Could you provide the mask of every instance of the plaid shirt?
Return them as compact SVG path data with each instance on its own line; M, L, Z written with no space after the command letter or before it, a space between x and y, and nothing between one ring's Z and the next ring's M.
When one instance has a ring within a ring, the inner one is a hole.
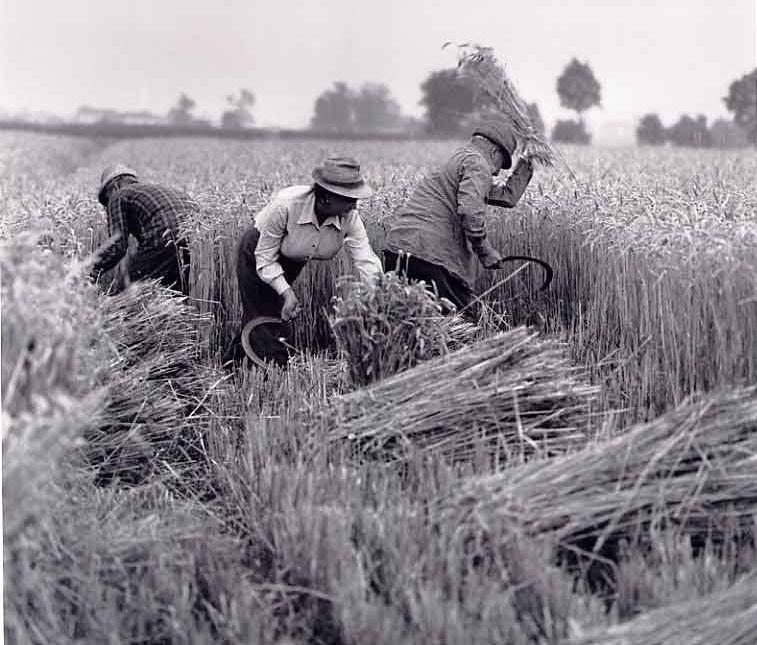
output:
M108 231L110 238L108 245L98 252L99 258L92 269L95 274L113 268L126 253L128 246L128 238L131 233L139 241L139 250L154 250L164 248L179 238L179 223L183 215L196 212L200 209L196 202L183 192L170 188L158 185L135 182L127 185L112 193L108 201L107 210Z

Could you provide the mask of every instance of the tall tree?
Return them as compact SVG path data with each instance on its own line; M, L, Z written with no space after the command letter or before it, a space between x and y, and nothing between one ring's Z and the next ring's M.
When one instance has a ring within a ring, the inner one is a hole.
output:
M422 97L419 103L425 107L429 133L449 135L459 134L465 119L471 114L476 106L476 93L471 83L459 76L455 68L433 71L421 85Z
M311 119L310 127L315 130L339 133L340 132L352 132L355 128L354 101L354 92L343 82L336 82L333 88L326 90L317 97L314 106L314 113Z
M600 105L601 95L601 87L588 63L582 63L575 58L573 58L557 79L557 91L562 106L577 112L580 121L582 118L582 113L592 107Z
M660 145L665 143L666 139L666 130L659 117L656 113L650 113L643 116L638 123L636 130L636 135L637 143L644 145Z
M729 87L728 95L723 99L728 110L734 113L734 121L745 130L749 139L753 144L757 145L757 67L753 71L732 82Z
M182 93L178 98L176 104L169 110L168 117L170 122L177 124L186 124L191 123L195 120L192 112L196 106L196 102L185 93Z
M668 138L675 146L702 147L708 147L710 144L710 136L707 124L707 120L704 115L700 115L695 119L684 113L679 119L668 131Z
M229 107L221 116L221 127L228 129L239 129L250 126L254 123L254 119L251 109L255 102L255 96L250 90L242 88L238 95L229 95L226 100Z
M353 110L355 127L359 131L367 132L392 130L401 126L401 113L399 105L393 98L388 87L384 84L366 83L361 88L359 92L353 95Z
M556 142L570 143L587 145L591 143L591 134L586 130L584 120L558 120L555 124L552 131L551 139Z

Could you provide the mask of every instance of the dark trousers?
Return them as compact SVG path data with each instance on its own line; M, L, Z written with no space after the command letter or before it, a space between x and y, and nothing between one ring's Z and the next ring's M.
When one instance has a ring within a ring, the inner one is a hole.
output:
M149 280L159 278L162 285L180 291L185 295L189 295L189 282L190 252L186 242L179 242L159 249L138 249L135 255L130 259L128 271L130 281Z
M255 253L260 234L256 227L252 226L245 231L238 248L236 265L238 285L242 307L242 330L249 321L262 316L280 317L284 300L272 287L261 279L257 272ZM282 338L288 343L292 342L291 326L287 323L267 324L255 328L250 337L251 345L256 354L265 360L271 360L280 366L286 364L289 356L285 346L277 339ZM284 277L290 285L299 275L305 263L292 260L280 255L278 260L284 271ZM225 354L225 359L238 361L244 358L244 351L241 345L241 329Z
M428 289L433 291L435 286L436 292L440 298L445 298L454 304L458 310L463 310L462 315L468 319L475 320L478 314L476 304L471 304L475 297L472 291L464 281L454 276L443 267L412 256L400 256L392 251L384 250L383 254L385 271L395 271L413 281L424 281Z

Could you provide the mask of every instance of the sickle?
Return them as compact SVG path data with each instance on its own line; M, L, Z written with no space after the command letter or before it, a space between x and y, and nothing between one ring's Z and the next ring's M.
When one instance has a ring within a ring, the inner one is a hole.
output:
M279 317L265 316L260 316L249 321L244 327L241 333L241 338L244 351L253 363L264 369L268 368L271 365L265 361L255 353L250 342L250 334L255 328L263 324L276 323L284 323Z
M502 258L497 265L498 267L505 262L510 261L515 261L520 260L535 263L542 267L545 273L545 279L543 283L539 288L538 291L543 291L549 286L553 278L553 269L546 261L529 256L521 255L511 255Z

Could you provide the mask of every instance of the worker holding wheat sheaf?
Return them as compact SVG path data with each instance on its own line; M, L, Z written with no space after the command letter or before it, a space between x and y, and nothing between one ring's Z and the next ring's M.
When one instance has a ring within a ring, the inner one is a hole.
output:
M510 169L517 142L506 118L492 115L475 127L470 141L456 150L446 162L423 179L406 203L398 209L391 221L384 250L385 269L404 273L410 280L421 280L434 286L438 295L450 301L459 310L472 314L474 295L472 288L476 259L487 269L498 268L503 258L487 239L485 215L488 204L506 207L516 206L533 176L533 166L529 158L521 156L507 182L494 181L494 177L502 169Z
M519 96L492 49L473 44L459 45L458 75L472 81L487 108L473 129L470 141L456 150L446 162L423 179L406 203L398 209L389 224L384 251L385 270L398 270L412 280L424 281L465 315L476 318L477 300L472 289L477 260L487 269L497 269L503 261L516 258L535 261L544 267L548 275L544 288L550 282L552 270L545 262L523 256L502 257L487 239L485 216L487 205L511 208L518 203L532 178L535 164L554 165L556 154L541 132L534 128L525 103ZM506 183L495 179L499 172L512 166L517 151L518 160Z

